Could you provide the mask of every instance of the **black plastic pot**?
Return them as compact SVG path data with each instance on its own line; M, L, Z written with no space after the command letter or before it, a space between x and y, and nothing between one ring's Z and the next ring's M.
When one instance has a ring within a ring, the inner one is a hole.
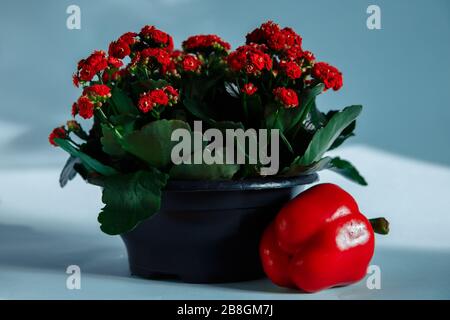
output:
M139 224L136 228L121 236L127 248L131 274L147 278L177 278L185 282L202 283L242 281L260 278L263 274L259 258L258 246L261 235L265 228L285 203L300 192L304 186L317 180L317 174L312 174L293 178L234 181L171 181L164 192L160 211L149 219Z

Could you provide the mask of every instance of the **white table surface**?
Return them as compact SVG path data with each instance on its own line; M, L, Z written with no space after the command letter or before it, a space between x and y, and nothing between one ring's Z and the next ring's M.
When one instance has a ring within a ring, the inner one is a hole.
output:
M354 163L369 181L369 187L361 187L345 180L330 172L321 173L321 181L337 183L354 195L367 217L385 216L391 221L391 233L387 236L377 236L376 253L371 263L379 266L381 270L381 289L368 290L365 279L355 285L327 290L314 294L304 294L277 287L265 279L256 281L225 284L204 285L186 284L174 281L152 281L129 276L125 248L119 237L113 237L102 234L95 219L101 207L100 190L77 178L62 190L58 185L59 167L32 169L0 169L0 299L411 299L450 299L450 168L402 157L364 146L353 145L339 150L338 154ZM78 265L81 269L81 290L70 290L66 289L67 265Z

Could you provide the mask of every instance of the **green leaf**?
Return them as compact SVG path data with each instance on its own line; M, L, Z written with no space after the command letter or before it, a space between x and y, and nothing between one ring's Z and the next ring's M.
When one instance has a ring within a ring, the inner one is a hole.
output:
M284 122L280 120L284 117L285 109L281 108L277 105L270 103L265 106L264 113L265 124L267 129L278 129L282 131L284 131Z
M294 154L294 151L292 146L291 145L291 144L283 132L280 129L279 133L282 140L285 145L289 151L290 153Z
M335 149L341 145L345 141L349 138L353 136L354 136L354 131L356 127L356 120L349 124L350 125L345 128L329 149L330 150ZM338 111L330 111L326 114L326 118L329 119Z
M126 154L125 150L122 147L115 134L113 130L107 126L102 124L102 131L103 135L100 140L102 145L102 150L106 153L112 156L120 157Z
M111 99L117 112L120 114L132 114L136 115L140 113L139 112L138 110L131 99L125 92L120 89L116 87L112 89L112 93Z
M170 84L165 80L161 79L157 80L149 79L144 79L146 80L141 80L133 82L131 85L131 91L132 91L134 95L138 96L143 93L152 90L158 89L168 85Z
M362 106L358 105L354 105L345 108L341 111L335 114L326 125L318 130L313 137L304 154L300 159L298 164L306 166L319 160L322 156L332 145L346 127L355 120L362 110Z
M77 173L74 167L75 167L76 164L80 163L80 159L71 155L70 156L66 162L62 171L60 175L59 181L61 188L65 187L65 186L70 180L74 179Z
M102 200L105 205L98 217L98 222L101 224L100 229L107 234L112 235L122 234L131 230L140 222L148 218L159 211L161 202L161 191L167 183L168 176L156 169L151 168L149 171L139 171L132 174L115 176L104 179L104 186Z
M308 166L300 165L299 162L300 159L297 157L290 166L282 171L282 176L296 176L302 174L308 174L323 170L328 169L339 174L352 181L362 185L366 186L367 184L366 180L362 177L356 168L349 162L338 157L333 158L329 157L325 157L314 163Z
M173 131L180 128L191 130L188 124L180 120L168 120L164 119L149 123L143 127L140 130L124 136L120 142L124 149L141 159L147 162L150 166L158 168L166 168L171 162L171 154L172 148L179 142L175 141L171 141L171 136Z
M315 102L311 105L310 111L306 118L305 117L304 126L305 130L312 132L315 132L322 127L328 122L331 117L329 118L326 117L325 114L318 109Z
M314 105L316 96L323 92L324 86L323 84L319 84L314 87L310 89L305 90L305 92L301 95L300 100L301 105L297 108L292 108L286 109L285 115L283 115L283 118L286 123L286 130L288 131L293 129L297 126L302 124L303 121L309 113L311 109Z
M356 168L348 161L342 159L338 157L334 158L333 158L329 165L329 169L345 177L350 180L355 182L361 185L366 186L367 184L366 180L360 174Z
M209 124L215 123L213 119L212 121L212 115L208 110L205 105L193 99L189 98L184 98L183 103L187 110L194 116L204 121Z
M92 158L88 155L82 152L76 148L68 141L64 139L55 139L55 142L64 150L74 157L78 157L83 164L89 169L98 173L104 176L111 176L119 173L113 168L105 165L101 163L97 160Z
M181 164L173 166L169 173L171 179L186 180L228 180L232 178L235 173L239 170L240 166L235 164L209 164L211 165L203 164Z
M228 129L244 129L244 125L240 122L226 121L214 121L213 119L213 127L218 129L222 131L225 135L225 130Z
M281 175L284 176L297 176L301 174L308 174L312 173L326 169L328 169L331 161L332 161L332 157L327 157L323 158L316 162L312 164L307 166L301 165L298 164L301 157L297 157L292 163L290 166L284 169L283 170Z
M222 161L220 162L224 164L204 164L206 163L198 164L187 164L183 163L178 165L174 165L171 169L169 174L172 179L187 180L230 180L239 169L241 165L233 164L226 164L224 160L225 156L225 151L223 151L221 155ZM205 152L202 150L198 150L192 154L192 160L195 156L194 153Z
M249 119L247 119L251 125L255 127L259 127L260 126L260 122L264 117L264 109L262 103L261 97L257 94L253 94L253 95L247 97L247 104Z

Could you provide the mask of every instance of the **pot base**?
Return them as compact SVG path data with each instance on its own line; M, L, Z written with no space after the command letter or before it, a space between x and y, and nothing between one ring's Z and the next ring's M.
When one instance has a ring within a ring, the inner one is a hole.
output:
M220 187L213 188L210 181L207 189L200 189L190 186L183 188L169 188L163 192L161 208L157 214L142 222L133 230L121 236L127 248L131 274L142 277L156 279L176 279L191 283L218 283L244 281L258 279L264 276L259 256L259 242L263 232L279 211L283 205L302 190L304 184L317 180L317 175L302 177L301 183L294 179L284 179L282 184L276 185L273 181L256 184L252 182L241 182L241 187L235 182L228 185L222 181Z
M131 275L136 276L147 279L156 280L178 280L187 283L203 284L204 283L225 283L247 281L262 279L265 275L262 269L258 274L253 273L251 274L230 275L226 276L222 275L218 276L202 274L196 274L192 273L184 274L177 275L154 272L145 268L137 266L130 265L130 271Z

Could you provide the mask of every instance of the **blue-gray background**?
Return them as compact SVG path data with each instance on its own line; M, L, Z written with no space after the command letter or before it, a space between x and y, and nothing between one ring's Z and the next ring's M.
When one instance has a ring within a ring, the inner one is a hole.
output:
M177 45L189 35L204 33L216 33L231 43L234 48L243 42L245 34L270 18L284 26L292 26L304 38L304 47L313 51L319 60L327 61L341 69L344 75L344 88L338 93L328 92L319 99L324 109L362 103L365 108L360 120L357 135L351 143L363 143L408 156L450 165L450 150L448 141L450 134L450 0L403 0L283 1L241 0L213 1L209 0L97 1L74 0L70 1L47 0L43 1L2 1L0 12L0 165L50 165L61 161L62 153L51 149L46 140L49 130L65 121L69 116L71 104L80 93L71 83L71 76L78 60L86 56L94 49L107 49L108 43L126 31L138 31L144 24L153 24L172 35ZM367 8L371 3L381 7L382 30L368 30L366 26ZM66 25L66 9L71 3L81 7L81 30L67 30Z

